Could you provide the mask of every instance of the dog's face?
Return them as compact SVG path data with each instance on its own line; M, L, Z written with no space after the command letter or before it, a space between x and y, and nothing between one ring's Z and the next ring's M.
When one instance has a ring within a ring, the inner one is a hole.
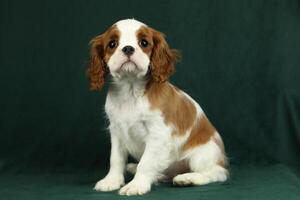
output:
M91 54L90 63L88 71L88 75L90 80L92 90L100 90L103 84L105 76L108 72L117 79L124 77L127 74L133 75L137 78L142 78L147 76L149 71L150 76L154 81L161 82L166 81L168 77L174 70L174 63L179 59L179 54L177 50L169 48L167 43L164 38L163 34L153 29L138 21L131 19L126 20L122 20L113 25L104 33L96 37L91 40Z
M110 35L110 40L108 44L108 49L115 52L108 58L107 65L113 77L114 76L119 77L126 73L133 73L140 77L145 76L148 70L148 67L150 63L150 58L147 52L151 52L153 46L153 42L150 31L149 34L145 28L141 29L142 24L136 22L131 20L126 22L118 22L112 30L118 31L117 37L112 37L111 33L107 33Z

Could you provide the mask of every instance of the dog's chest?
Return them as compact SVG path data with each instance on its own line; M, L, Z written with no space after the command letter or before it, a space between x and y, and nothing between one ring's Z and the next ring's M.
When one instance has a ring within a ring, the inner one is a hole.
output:
M148 133L146 121L148 120L152 114L149 108L149 104L146 98L142 96L137 98L133 96L131 97L121 99L117 97L113 96L108 96L106 102L105 109L108 116L111 124L118 127L119 131L118 130L118 135L130 154L138 160L142 154L144 150L145 144L145 139Z
M114 123L126 125L130 128L133 125L139 122L144 121L149 114L150 110L149 109L149 104L146 98L142 96L140 97L129 96L129 95L124 98L116 97L112 95L108 95L106 102L105 109L111 123Z

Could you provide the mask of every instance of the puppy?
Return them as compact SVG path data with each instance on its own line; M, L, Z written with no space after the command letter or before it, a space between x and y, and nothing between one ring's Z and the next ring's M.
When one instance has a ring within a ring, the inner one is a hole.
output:
M111 82L106 99L105 110L110 122L109 126L111 141L110 170L106 176L95 185L95 191L110 191L119 189L119 195L141 195L149 192L154 182L172 180L173 184L181 186L190 185L202 185L214 182L224 181L228 178L227 163L223 143L219 134L207 118L199 105L187 94L168 82L168 78L174 71L174 65L179 59L179 52L174 49L170 49L162 33L134 19L128 19L119 21L110 27L107 31L91 40L91 50L90 63L87 71L91 90L101 90L107 76L111 76ZM128 155L132 156L139 164L127 164L127 170L135 174L133 179L124 186L124 175Z

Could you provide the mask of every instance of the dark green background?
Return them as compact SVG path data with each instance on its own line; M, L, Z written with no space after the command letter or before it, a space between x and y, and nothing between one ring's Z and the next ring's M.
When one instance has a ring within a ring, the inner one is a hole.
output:
M88 42L94 36L104 31L112 24L121 19L133 17L165 33L170 46L182 50L183 59L176 67L177 71L170 81L188 93L197 100L223 137L231 164L231 178L226 184L215 184L199 187L176 188L166 184L154 187L152 192L140 199L162 199L166 198L191 199L300 199L300 18L300 0L247 0L157 1L114 1L15 1L1 0L0 5L0 83L1 87L0 112L0 199L125 199L115 193L97 193L92 190L94 183L105 174L108 166L109 146L109 136L106 129L108 123L104 116L103 106L107 88L100 92L90 92L85 74L88 57Z

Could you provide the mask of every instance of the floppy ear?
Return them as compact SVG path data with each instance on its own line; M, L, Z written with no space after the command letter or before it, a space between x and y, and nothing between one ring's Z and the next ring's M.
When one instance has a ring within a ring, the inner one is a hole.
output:
M104 52L103 35L99 35L101 36L97 36L90 41L90 59L87 71L87 75L90 82L90 89L93 90L101 90L102 87L104 83L104 79L107 71L106 69L106 65L104 61Z
M153 36L153 45L154 43L151 59L150 65L151 75L154 81L161 83L161 82L165 82L171 74L175 71L174 66L174 65L180 58L180 54L178 50L174 49L170 49L164 37L164 34L160 32L153 29L152 28Z

